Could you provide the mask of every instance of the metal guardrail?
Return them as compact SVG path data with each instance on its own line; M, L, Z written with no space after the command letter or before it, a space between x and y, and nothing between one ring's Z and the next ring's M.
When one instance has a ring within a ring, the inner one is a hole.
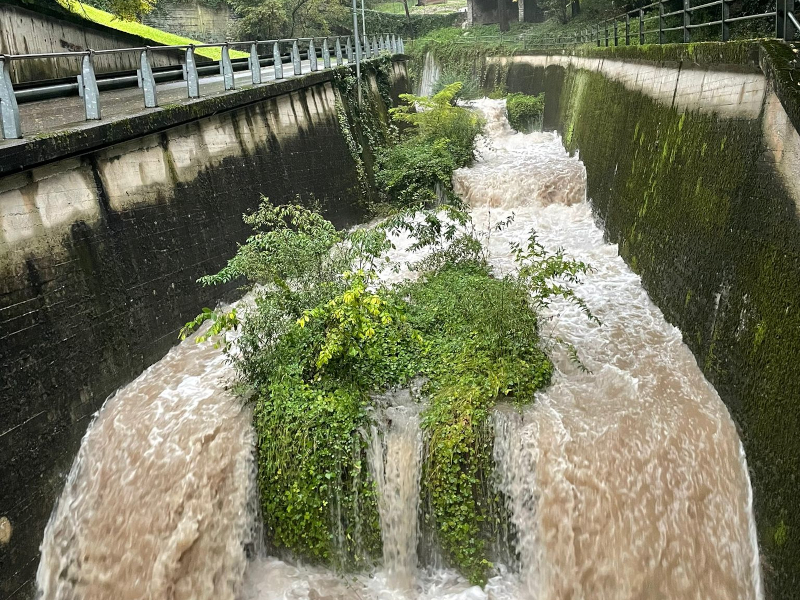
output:
M730 40L730 27L733 23L756 20L774 19L774 34L777 39L792 41L800 34L800 0L776 0L776 10L762 13L731 16L732 0L713 0L694 5L692 0L684 0L681 10L669 10L667 0L661 0L597 23L575 33L547 36L535 39L525 35L465 36L459 43L471 43L481 41L517 45L523 48L548 47L562 47L574 45L595 44L599 46L642 45L649 43L663 44L676 42L667 39L670 32L680 32L680 41L687 43L692 42L692 32L704 28L719 28L719 39L724 42Z
M158 107L156 78L152 67L151 55L156 52L185 50L185 57L182 67L188 98L199 98L201 94L195 51L199 48L220 48L219 73L226 91L235 89L234 67L230 57L230 48L244 47L249 49L248 66L253 86L262 83L262 57L258 48L271 47L271 53L262 56L272 58L275 80L284 79L284 48L289 47L288 58L294 76L302 75L301 46L305 52L311 73L320 70L320 57L324 69L330 68L334 59L337 67L363 58L371 58L385 52L404 53L404 40L393 34L380 34L361 40L356 35L354 43L348 35L342 44L342 37L303 38L190 45L118 48L119 49L13 55L0 55L0 139L18 139L23 137L17 100L10 76L9 66L12 61L70 58L80 59L80 73L77 77L79 94L83 99L86 120L101 120L101 101L93 61L94 57L107 54L139 53L138 85L142 90L145 109Z

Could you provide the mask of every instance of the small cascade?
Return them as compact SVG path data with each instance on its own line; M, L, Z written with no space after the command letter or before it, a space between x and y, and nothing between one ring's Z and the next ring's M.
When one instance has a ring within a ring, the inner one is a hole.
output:
M425 55L422 74L418 96L433 96L433 91L441 76L441 67L436 61L432 53L429 52Z
M254 438L250 411L224 387L234 373L224 356L210 344L197 345L192 339L172 349L165 357L106 401L87 431L60 498L44 534L37 580L41 600L129 600L148 598L231 600L238 599L249 553L257 553L261 537L258 526L253 453Z
M557 369L551 385L537 394L536 402L523 410L499 409L494 416L496 473L515 528L520 565L520 598L535 600L590 597L594 600L625 600L659 598L703 600L756 599L762 597L757 547L753 535L752 494L741 445L727 408L703 375L677 329L669 324L647 295L638 276L622 260L615 245L606 243L585 198L586 171L577 157L568 156L556 134L515 134L505 123L501 101L484 100L476 103L485 114L489 141L478 163L453 175L455 188L470 205L475 224L487 231L513 211L514 222L487 240L490 262L499 274L516 268L508 249L509 242L524 243L531 229L550 252L558 248L593 267L578 291L602 325L589 321L578 308L564 301L554 301L542 314L541 325L548 337L574 345L583 364L577 365L564 344L552 343L549 352Z
M411 590L414 584L417 565L418 520L423 442L419 419L420 405L414 401L408 388L382 395L381 403L386 405L372 430L372 437L369 457L371 470L377 487L379 512L383 544L383 564L389 586L399 590Z

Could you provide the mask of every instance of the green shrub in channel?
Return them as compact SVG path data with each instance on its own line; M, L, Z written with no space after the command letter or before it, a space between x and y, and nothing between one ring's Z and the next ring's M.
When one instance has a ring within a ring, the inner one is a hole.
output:
M202 279L207 285L242 278L259 285L241 310L205 311L183 329L183 337L208 319L213 334L238 329L238 341L225 346L254 405L259 489L266 535L272 551L347 570L370 568L381 558L381 538L375 485L368 464L368 437L376 410L374 395L394 386L407 386L417 377L424 379L422 425L426 439L422 481L426 521L448 562L476 584L484 584L492 566L490 553L498 492L492 489L492 438L488 418L497 401L530 404L536 391L549 383L553 368L539 335L538 310L556 296L575 302L590 314L572 289L589 267L558 254L547 254L532 235L526 245L510 247L518 266L516 273L497 278L486 263L483 240L466 212L443 204L435 210L410 209L370 227L340 232L319 214L297 205L273 206L265 199L256 213L245 218L255 231L219 273ZM392 284L380 283L380 272L401 267L387 258L394 235L401 233L412 239L411 250L427 249L426 257L408 266L419 275L415 280Z
M511 93L506 98L506 105L508 120L512 128L518 131L525 133L540 129L541 125L545 102L544 93L534 96L518 93Z
M396 145L387 147L378 153L377 161L376 182L387 203L395 207L407 207L421 204L430 206L443 196L449 196L452 201L452 170L469 165L474 157L475 138L482 131L483 122L475 112L455 104L455 100L462 88L460 81L447 86L430 98L405 94L401 95L404 105L390 110L392 120L403 128Z

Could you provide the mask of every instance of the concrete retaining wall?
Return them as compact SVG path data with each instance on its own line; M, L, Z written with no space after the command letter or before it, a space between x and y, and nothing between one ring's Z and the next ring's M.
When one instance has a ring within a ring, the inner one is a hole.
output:
M156 45L151 41L78 19L74 20L67 15L50 15L11 4L2 3L0 7L0 54L18 54L78 51L89 49L102 50L118 48L151 46ZM11 61L10 73L13 83L19 83L76 76L80 71L80 60L76 58ZM135 52L95 56L95 69L98 74L117 71L134 71L138 68L139 58ZM183 52L157 52L152 55L152 67L182 64Z
M362 217L356 166L340 128L335 105L338 94L331 70L298 79L238 92L245 99L262 93L262 99L155 133L100 148L0 178L0 453L3 479L0 488L0 598L31 598L42 532L91 417L109 394L161 357L177 340L178 329L204 306L214 306L221 294L235 289L204 288L195 283L199 276L217 271L249 232L240 216L256 207L262 194L279 203L318 200L327 216L338 225L352 224ZM382 98L406 86L404 63L393 63L387 73L366 65L372 84L365 86L386 115Z
M170 1L160 1L152 13L146 14L143 20L144 24L176 34L209 43L226 41L233 38L231 29L234 22L234 14L226 3L221 3L217 6L212 7L197 0L191 0L190 2Z
M768 599L797 598L800 587L800 513L797 509L800 466L800 305L800 137L797 132L800 103L771 74L785 69L775 63L792 58L785 46L770 42L726 64L719 64L724 47L708 44L709 61L679 55L686 47L665 58L670 49L626 49L627 56L597 51L580 56L528 56L494 60L511 92L546 93L545 128L559 130L569 151L579 151L588 173L588 193L610 241L619 243L619 252L641 278L650 295L671 322L679 327L707 377L714 384L738 425L752 475L756 519Z

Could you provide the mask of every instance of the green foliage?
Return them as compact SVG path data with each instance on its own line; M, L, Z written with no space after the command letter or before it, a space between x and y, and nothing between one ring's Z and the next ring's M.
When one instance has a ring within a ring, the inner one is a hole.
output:
M439 78L433 87L433 93L435 94L447 87L457 82L461 83L461 89L458 95L460 99L467 100L473 100L483 97L476 78L470 70L463 70L456 67L445 65Z
M334 70L334 84L337 92L335 104L340 130L344 138L351 156L355 163L361 191L359 201L368 211L374 213L378 211L374 172L375 166L375 157L386 144L394 139L388 123L388 110L392 103L389 76L391 61L387 54L362 64L363 81L369 83L373 76L381 97L363 91L359 99L358 82L351 68L343 67Z
M120 6L115 7L98 1L96 7L88 3L84 3L77 0L58 0L58 2L68 10L83 18L123 32L142 37L161 45L176 45L203 44L203 42L166 32L131 20L136 15L127 14L132 10L137 10L135 0L127 8ZM215 60L219 60L221 53L220 48L197 48L197 54ZM246 53L236 50L231 50L231 58L241 58L248 57ZM116 10L126 14L113 14L103 9Z
M414 128L407 133L428 144L444 139L448 149L458 166L465 166L473 159L475 138L482 131L483 123L476 113L465 108L456 105L455 101L463 87L459 81L445 87L431 97L417 96L410 94L401 94L400 97L404 104L390 110L393 121L409 124Z
M405 127L399 143L378 153L376 182L389 203L395 206L407 207L419 204L430 206L452 190L452 172L456 169L467 165L473 160L475 139L482 129L483 123L476 113L454 103L461 89L461 83L457 82L445 87L431 98L404 94L400 98L406 103L390 110L393 121Z
M258 434L258 479L263 517L270 543L275 549L288 549L295 555L345 568L367 566L380 554L380 535L374 486L368 474L365 443L359 434L368 418L368 398L362 390L326 381L310 382L304 379L290 363L275 371L255 402L254 425Z
M557 254L547 255L532 235L526 246L511 248L519 266L516 274L495 278L485 261L481 239L466 212L445 205L437 212L411 209L374 227L341 232L315 212L299 206L272 206L265 199L257 212L245 218L255 231L220 272L201 280L208 285L244 278L259 285L250 304L220 316L207 309L186 327L184 333L211 319L217 332L236 327L241 333L230 355L253 399L262 512L270 542L275 549L341 568L369 567L380 555L380 533L374 483L366 466L366 437L374 409L370 395L390 387L408 385L415 376L425 379L423 429L427 437L422 488L432 512L426 515L447 558L475 584L485 583L490 567L488 545L492 538L498 492L492 490L492 438L487 417L498 400L524 405L551 379L552 367L539 338L537 310L557 295L583 305L571 289L588 267ZM420 274L416 281L379 286L378 273L384 268L400 268L385 259L392 235L403 232L413 240L411 250L428 249L428 257L409 266ZM429 124L403 112L423 132Z
M322 334L315 336L312 356L316 356L315 364L318 369L317 379L327 375L343 379L351 379L365 389L374 388L376 381L381 385L403 383L415 374L415 361L411 359L411 354L425 352L425 345L419 333L408 324L406 303L400 298L382 287L372 293L366 289L367 280L374 278L374 271L371 277L361 269L355 273L345 272L342 278L350 284L345 291L326 303L305 311L297 323L302 329L308 324L319 326Z
M437 140L431 144L414 137L405 140L390 148L378 156L380 169L376 175L377 183L394 206L412 206L419 203L429 206L434 205L438 199L437 190L450 189L448 183L457 165L453 156L447 149L447 141L443 139Z
M90 2L86 2L86 4L107 12L122 20L129 21L133 21L150 12L154 9L157 0L94 0ZM79 1L75 4L81 4Z
M424 415L423 427L430 435L422 486L433 508L432 518L438 532L440 544L455 565L475 584L484 584L490 566L486 545L493 519L486 493L492 470L492 437L488 432L487 419L493 406L502 399L524 404L532 401L535 391L549 382L553 367L539 346L537 315L531 307L527 288L512 276L497 280L481 262L468 261L449 266L419 282L408 285L407 293L413 312L410 318L430 343L429 382L425 390L431 404Z
M229 0L239 17L236 23L236 32L238 39L271 39L318 36L330 34L333 26L346 19L351 14L348 8L349 4L343 0Z
M366 11L366 31L394 33L402 37L407 41L424 35L431 31L441 28L452 28L459 17L458 13L434 14L412 14L407 19L402 8L403 14L393 14L385 12L370 10ZM341 23L342 28L346 31L352 31L352 18L350 15L350 21Z
M229 330L235 329L240 325L236 309L232 309L228 311L213 311L208 308L203 308L201 313L183 327L180 332L179 337L183 341L205 322L210 321L211 323L207 330L196 335L195 340L196 343L201 343L213 338L217 340L222 339L226 350L230 345L228 341L223 334ZM215 341L215 347L219 347L221 342Z
M540 127L545 103L544 93L535 96L518 93L508 94L506 101L506 107L509 124L517 131L528 133Z

